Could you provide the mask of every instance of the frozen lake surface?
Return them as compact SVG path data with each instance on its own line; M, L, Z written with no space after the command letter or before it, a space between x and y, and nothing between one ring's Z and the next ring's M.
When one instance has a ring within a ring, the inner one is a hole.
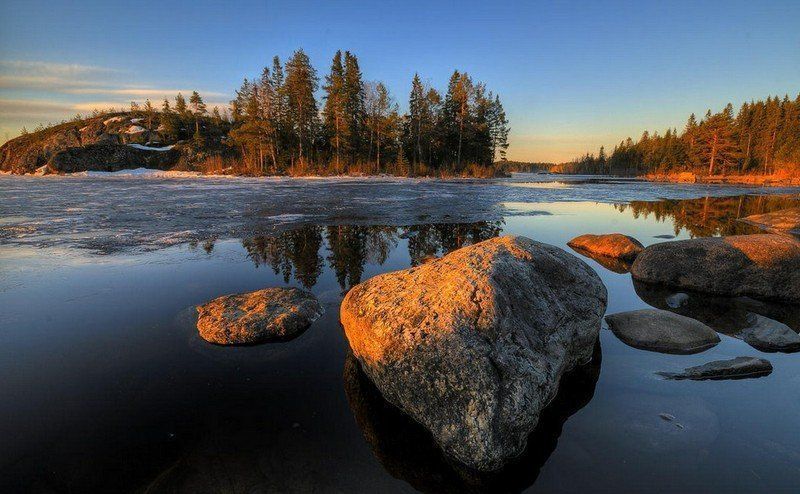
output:
M561 247L578 234L623 232L646 244L702 236L757 233L737 218L800 205L800 190L663 184L626 180L519 174L510 179L494 180L166 178L142 177L0 177L0 463L0 492L167 492L171 493L354 492L794 492L800 473L800 354L762 353L738 337L751 312L774 318L800 331L800 308L690 294L688 304L675 311L701 320L719 332L722 343L698 355L669 355L633 349L604 328L594 366L566 381L530 438L527 452L498 473L465 475L437 450L425 431L383 400L352 359L338 319L338 307L348 288L374 275L418 264L426 258L501 234L520 234ZM327 312L306 331L291 341L246 347L217 347L197 336L195 306L222 295L270 286L300 286L314 291ZM609 290L608 313L665 305L672 291L635 284L623 267L579 256L596 270ZM668 381L655 374L740 356L767 358L775 369L766 377L733 381Z

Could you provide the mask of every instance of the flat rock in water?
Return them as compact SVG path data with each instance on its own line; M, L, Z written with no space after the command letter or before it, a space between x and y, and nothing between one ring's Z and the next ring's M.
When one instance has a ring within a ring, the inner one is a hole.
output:
M769 352L784 352L788 353L800 351L800 335L793 330L788 326L778 321L756 314L749 314L748 319L751 325L740 333L741 338L756 349Z
M758 215L752 215L739 220L753 225L765 230L772 231L784 231L795 234L800 235L800 207L796 208L791 208Z
M679 373L663 372L656 373L668 379L677 380L712 380L739 379L755 377L762 377L768 375L772 372L773 368L770 362L762 358L746 357L737 357L733 359L714 361L698 366L690 367Z
M496 470L525 449L527 438L539 420L540 412L556 394L562 374L591 359L607 300L607 292L599 277L586 263L556 247L521 237L503 236L465 247L424 265L405 270L379 275L352 288L342 302L340 315L349 343L364 371L386 399L425 427L446 454L471 468L484 471Z
M656 283L684 289L729 296L747 296L791 303L800 303L800 241L789 236L773 234L759 234L723 237L703 238L660 243L649 246L637 257L630 271L634 279L649 283Z
M323 309L312 293L295 288L269 288L252 292L223 296L197 307L198 313L197 329L202 337L209 342L222 345L241 345L288 339L298 335L306 329L323 313Z
M587 234L576 237L569 241L568 245L573 248L582 250L596 255L620 259L632 262L644 248L642 244L635 238L618 233L597 235Z
M718 344L720 340L716 332L712 329L699 321L667 311L656 309L645 309L634 311L612 314L605 317L611 329L617 337L625 343L635 348L657 352L675 354L690 354L702 352Z

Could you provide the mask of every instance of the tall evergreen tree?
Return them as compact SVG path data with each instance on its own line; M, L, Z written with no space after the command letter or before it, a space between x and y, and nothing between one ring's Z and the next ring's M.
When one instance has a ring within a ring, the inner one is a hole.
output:
M315 69L311 66L309 58L302 49L295 51L292 57L286 64L286 71L285 90L287 98L287 114L294 136L298 152L298 161L301 165L308 157L310 145L313 141L316 128L317 112L317 107L314 94L318 86L318 80Z

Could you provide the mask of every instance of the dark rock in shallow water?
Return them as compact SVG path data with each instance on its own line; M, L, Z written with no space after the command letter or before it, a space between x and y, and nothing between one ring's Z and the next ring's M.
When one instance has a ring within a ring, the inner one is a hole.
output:
M743 222L754 225L764 230L771 231L783 231L795 234L800 236L800 208L791 208L763 214L753 215L739 219Z
M587 234L576 237L569 241L568 245L574 249L579 249L596 255L625 260L631 263L644 248L642 244L635 238L617 233L599 235Z
M748 328L744 329L741 333L742 339L756 349L768 352L784 352L788 353L800 351L800 335L786 325L777 321L755 314L750 314L748 318L751 324Z
M692 290L729 296L748 296L800 304L800 241L787 236L768 234L758 234L723 237L703 238L660 243L648 247L638 256L631 269L631 274L636 280Z
M322 313L323 309L312 293L295 288L269 288L247 293L223 296L197 307L198 313L197 327L200 334L207 342L223 345L238 345L290 339L297 336L310 326Z
M644 309L635 311L612 314L605 317L611 329L618 338L630 346L640 349L663 353L680 354L692 354L701 352L718 344L720 340L715 331L699 321L666 311L655 309Z
M738 357L728 360L713 361L699 366L690 367L679 373L665 372L656 373L668 379L677 380L713 380L738 379L758 377L762 377L768 375L772 372L773 368L770 362L762 358L744 357Z
M346 397L356 421L373 453L391 476L408 482L414 489L428 493L517 493L534 484L542 467L556 448L565 421L591 401L600 372L602 359L600 345L598 340L591 361L563 375L557 395L541 413L538 424L527 440L528 446L520 456L512 459L500 470L489 472L476 471L454 461L441 450L426 429L383 398L380 392L362 370L358 360L351 354L346 358L343 372Z
M467 466L479 470L495 470L524 450L527 436L537 424L540 412L557 392L560 375L590 359L607 301L606 290L596 273L587 264L558 248L522 237L499 237L454 251L440 259L406 270L380 275L352 288L342 302L340 317L354 355L385 398L427 428L445 452Z

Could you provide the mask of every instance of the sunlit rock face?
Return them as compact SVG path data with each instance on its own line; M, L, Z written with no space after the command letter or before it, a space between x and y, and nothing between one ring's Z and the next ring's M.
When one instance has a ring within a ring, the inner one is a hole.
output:
M800 207L774 211L769 213L753 215L742 218L741 221L751 224L768 231L785 231L796 235L800 235Z
M197 327L200 334L207 342L223 345L245 345L277 340L286 340L297 336L310 326L324 311L312 293L295 288L268 288L248 293L223 296L197 307L198 313Z
M747 296L800 304L800 242L788 236L768 234L749 235L695 239L661 243L649 246L638 256L631 269L631 274L636 280L728 296Z
M582 261L560 249L522 237L500 237L466 247L424 265L375 277L352 288L341 304L341 320L354 355L385 398L428 429L445 452L467 466L479 470L495 470L525 449L526 439L538 422L541 409L556 395L561 374L590 359L607 301L607 291L596 273Z
M617 233L599 235L587 234L576 237L569 241L568 244L572 248L581 250L597 256L607 257L632 262L645 247L635 238Z

